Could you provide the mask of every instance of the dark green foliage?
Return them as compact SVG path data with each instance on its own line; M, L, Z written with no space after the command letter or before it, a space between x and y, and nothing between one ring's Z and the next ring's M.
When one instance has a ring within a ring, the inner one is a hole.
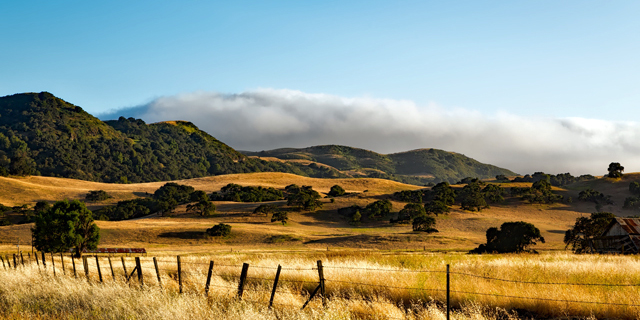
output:
M193 202L208 201L209 199L208 195L203 191L201 190L194 190L190 195L190 201Z
M404 191L395 192L393 195L394 199L395 199L399 201L415 203L422 203L423 199L423 190L402 190Z
M185 185L181 185L173 182L169 182L164 185L155 191L153 195L154 199L161 201L173 200L179 204L187 203L190 202L191 195L195 190L193 187Z
M335 185L333 186L332 186L328 195L332 197L341 196L345 194L345 190L340 186L339 185Z
M612 197L590 188L585 190L584 190L579 193L579 200L593 202L597 204L603 205L605 204L610 205L614 204L611 198Z
M227 224L221 223L218 224L213 226L213 227L206 230L206 233L211 236L218 237L226 237L230 235L231 233L231 226Z
M88 201L103 201L111 198L113 197L106 192L107 191L101 190L93 190L86 194L85 199Z
M479 182L482 181L478 178L470 177L466 177L455 183L458 184L468 184L476 182Z
M573 227L565 232L564 241L567 248L571 248L576 253L591 253L595 252L592 241L597 237L601 236L610 222L615 218L614 214L606 212L598 212L596 213L592 213L590 217L581 217L576 219L576 222Z
M438 230L434 228L436 224L436 220L432 217L427 215L421 215L414 218L412 223L413 231L418 231L425 232L429 233L438 232Z
M414 219L419 216L425 215L427 214L423 205L414 203L409 203L399 212L399 216L404 217L409 217L409 219Z
M629 191L633 194L639 196L640 196L640 183L633 181L635 182L631 182L629 186Z
M476 211L480 211L485 208L489 207L486 202L481 186L479 182L473 182L466 185L461 191L459 195L460 202L462 210Z
M222 188L220 193L216 193L211 196L212 200L242 202L258 202L282 200L284 197L283 192L272 187L266 188L259 186L258 187L252 186L241 186L237 184L230 183Z
M485 199L491 203L499 203L504 202L504 189L499 186L500 185L492 184L487 184L483 189L482 191L484 194Z
M364 210L370 219L380 219L386 217L391 211L392 207L392 203L388 200L379 200L372 203L366 206Z
M499 174L501 175L496 175L495 179L496 179L497 182L510 182L509 178L503 174Z
M529 193L531 188L529 187L512 187L511 186L510 191L511 196L524 196L524 195Z
M624 202L623 208L628 209L635 209L639 208L640 202L640 197L627 197Z
M157 212L162 211L166 212L166 208L162 206L160 202L152 199L144 198L139 199L119 201L116 206L107 206L95 211L96 217L100 220L106 220L117 221L138 218Z
M297 188L297 193L295 188L288 188L292 192L296 192L288 195L287 200L287 206L293 206L300 208L298 209L310 210L312 211L318 208L322 208L321 196L317 191L313 190L311 186L302 186L301 188Z
M80 257L84 249L96 249L99 239L99 229L93 221L92 213L82 202L75 200L70 202L66 200L56 202L50 209L41 213L36 216L34 229L32 227L33 243L37 250L45 252L64 252L75 247L76 257Z
M608 175L606 175L610 178L619 178L623 176L624 167L619 163L617 162L611 162L608 168Z
M276 222L278 221L282 223L282 225L285 225L287 223L288 219L288 215L286 211L282 211L278 210L277 211L273 213L271 218L271 222Z
M351 205L353 206L342 208L341 208L337 210L339 214L346 217L350 224L355 225L356 225L360 224L362 217L361 211L363 211L363 208L357 205Z
M0 226L4 226L12 224L11 223L8 219L6 215L6 212L11 210L11 208L6 206L2 204L0 204Z
M186 206L187 212L193 212L202 216L211 215L215 212L216 208L214 204L210 201L206 200L201 200L195 203L189 204Z
M513 195L515 190L522 191L522 199L527 201L531 203L554 203L562 200L564 198L562 196L554 194L552 191L551 184L548 180L545 179L534 182L531 188L524 188L520 189L512 188L511 191Z
M325 145L299 149L289 148L258 152L245 152L245 154L253 156L272 157L283 159L300 159L313 161L331 166L339 170L356 170L368 177L375 178L389 179L419 185L424 185L428 183L441 181L454 182L468 176L475 176L483 178L491 178L498 174L515 175L512 171L484 164L460 154L434 149L423 149L386 155L381 154L367 150L337 145ZM434 178L423 176L431 174Z
M448 214L450 211L450 207L445 204L444 202L436 200L434 200L424 205L426 213L429 214L433 214L437 216L441 214Z
M278 208L276 205L270 204L260 204L253 212L253 214L263 214L266 216L275 212L279 209Z
M349 223L353 225L359 225L361 221L362 216L359 210L357 210L351 217Z
M537 172L532 175L526 175L523 177L518 177L514 178L513 182L536 182L542 180L546 180L550 182L552 186L563 186L577 182L593 180L597 179L593 176L588 174L577 177L572 176L570 173L564 173L555 175L551 175L541 172Z
M456 193L454 189L446 182L440 182L432 188L432 200L441 202L448 206L453 205L455 202L456 197Z
M35 215L43 213L51 208L51 205L45 201L38 201L34 207L33 209Z
M486 233L487 244L482 244L478 247L470 252L479 254L484 253L518 253L528 251L528 247L537 243L538 240L544 244L545 240L541 235L540 230L530 223L521 221L517 222L507 222L502 224L500 228L489 228Z

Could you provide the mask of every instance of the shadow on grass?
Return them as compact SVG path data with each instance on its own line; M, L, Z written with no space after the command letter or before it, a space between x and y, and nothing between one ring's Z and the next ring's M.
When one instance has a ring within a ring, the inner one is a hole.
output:
M176 232L165 232L158 235L159 237L164 238L187 239L208 239L209 237L205 232L201 231L180 231Z

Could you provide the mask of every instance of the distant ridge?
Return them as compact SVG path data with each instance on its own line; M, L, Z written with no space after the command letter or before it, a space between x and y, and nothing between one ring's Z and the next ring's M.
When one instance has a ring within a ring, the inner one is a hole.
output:
M240 151L248 156L267 157L293 161L298 160L312 161L333 167L343 172L349 172L353 175L359 175L368 177L392 179L407 183L420 184L428 182L447 181L453 183L467 177L477 177L482 179L493 178L497 175L513 176L517 174L504 168L482 163L458 153L434 149L419 149L386 155L363 149L337 145L324 145L305 148L284 148L258 152Z

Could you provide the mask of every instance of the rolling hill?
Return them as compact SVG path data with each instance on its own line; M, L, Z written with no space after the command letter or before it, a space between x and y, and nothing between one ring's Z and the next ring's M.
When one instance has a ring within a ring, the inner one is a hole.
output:
M293 162L298 161L306 161L315 162L329 166L349 175L391 179L407 183L422 184L429 182L447 181L454 183L466 177L475 177L483 179L493 178L497 175L514 176L514 172L488 164L484 164L461 154L435 149L421 149L386 155L363 149L336 145L325 145L299 149L287 148L256 152L242 151L245 155L257 157L274 158Z

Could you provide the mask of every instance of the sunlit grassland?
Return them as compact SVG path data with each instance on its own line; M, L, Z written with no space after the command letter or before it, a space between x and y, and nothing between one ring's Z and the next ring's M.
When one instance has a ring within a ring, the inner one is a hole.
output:
M564 300L624 304L638 304L640 293L638 287L582 286L570 284L640 284L640 258L633 256L576 255L565 253L545 253L538 255L473 255L459 254L378 252L369 250L295 251L256 251L247 252L218 252L206 254L182 255L184 294L178 294L176 257L170 252L158 257L163 287L159 287L151 257L142 257L145 286L141 289L136 279L127 285L123 281L120 259L113 259L116 277L113 281L105 256L100 261L105 283L98 282L94 257L89 259L91 280L88 284L81 269L77 280L70 275L70 261L66 259L66 276L61 276L60 261L56 259L57 277L53 277L50 262L47 271L32 266L14 271L0 270L0 314L6 318L36 317L45 318L139 318L180 319L195 318L250 319L444 319L445 283L446 264L450 264L453 313L453 319L483 319L569 316L632 319L640 318L640 308L590 303L573 303L553 300ZM316 297L303 312L299 310L317 284L319 274L314 269L317 260L322 260L329 303L325 309ZM248 282L242 302L235 297L242 263L249 263ZM273 310L266 309L277 264L283 267ZM209 260L215 261L209 298L203 297ZM517 283L473 277L469 275L528 282L570 283L559 285ZM133 258L127 256L128 272L133 269ZM514 296L533 299L505 297L499 295Z

